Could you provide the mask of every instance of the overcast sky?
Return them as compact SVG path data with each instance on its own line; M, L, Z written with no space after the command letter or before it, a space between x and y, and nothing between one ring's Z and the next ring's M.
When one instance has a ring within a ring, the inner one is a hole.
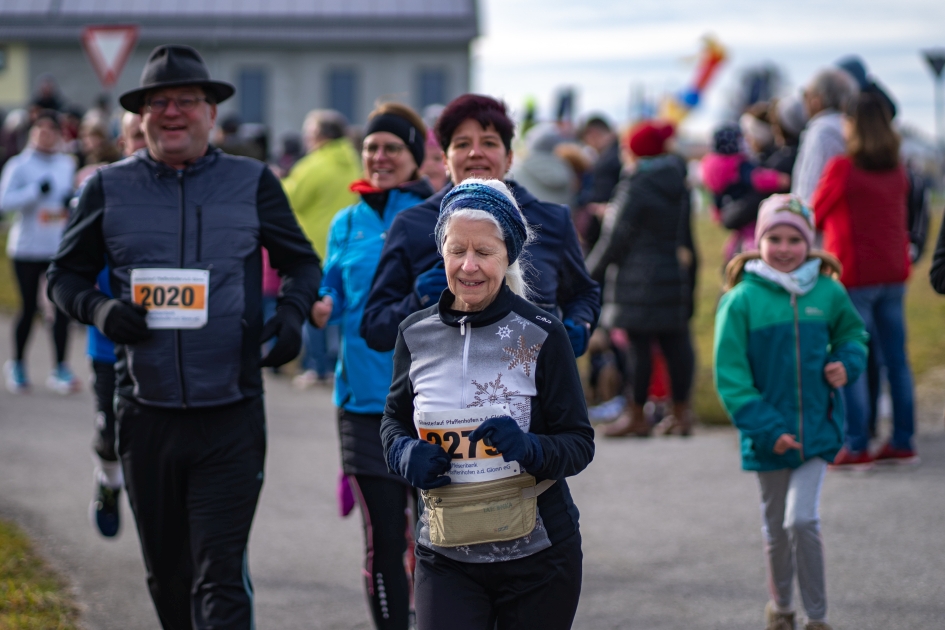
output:
M945 48L945 0L845 0L828 3L805 0L772 2L733 0L722 3L686 0L480 0L482 36L473 47L473 84L475 90L503 97L518 111L528 95L537 98L542 118L551 117L557 89L568 84L577 88L579 112L602 111L620 123L628 119L632 90L641 88L652 97L684 88L693 75L702 36L711 32L728 49L729 59L714 81L700 108L686 124L693 131L707 131L723 114L728 95L741 69L768 61L780 66L791 89L803 84L819 69L851 53L860 55L873 75L890 90L899 106L901 120L931 134L934 130L932 74L919 51L929 48Z

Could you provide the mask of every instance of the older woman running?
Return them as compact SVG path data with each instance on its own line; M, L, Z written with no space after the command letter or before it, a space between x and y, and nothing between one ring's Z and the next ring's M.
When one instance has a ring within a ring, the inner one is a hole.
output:
M484 630L517 628L570 629L581 590L582 556L577 510L564 479L585 469L594 455L594 441L567 330L559 320L527 299L529 292L519 260L531 233L511 191L501 181L469 179L444 195L435 232L436 243L443 256L448 287L433 305L410 316L399 327L394 354L394 374L381 428L389 468L423 491L416 549L415 600L418 629Z

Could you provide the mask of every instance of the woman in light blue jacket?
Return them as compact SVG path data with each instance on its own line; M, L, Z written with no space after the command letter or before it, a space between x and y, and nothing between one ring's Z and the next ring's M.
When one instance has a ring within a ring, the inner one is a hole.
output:
M414 503L412 491L403 478L388 473L379 432L382 415L392 376L392 352L377 352L368 348L359 331L363 311L389 227L398 213L423 201L434 192L427 181L419 178L418 165L423 163L426 129L420 117L410 107L390 102L376 108L367 121L362 151L364 178L352 185L352 190L361 195L361 201L338 212L331 224L320 299L313 308L313 320L321 327L327 322L341 324L342 342L335 374L334 402L338 409L343 471L361 510L365 534L365 584L375 625L380 630L406 630L409 624L411 577L405 569L405 552L409 567L413 567L412 528L405 515Z

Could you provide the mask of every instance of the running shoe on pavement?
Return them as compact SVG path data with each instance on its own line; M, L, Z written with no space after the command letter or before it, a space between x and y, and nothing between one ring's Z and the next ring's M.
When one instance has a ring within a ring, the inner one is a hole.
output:
M113 538L119 533L121 524L120 513L120 499L121 488L110 488L98 480L96 495L90 506L90 520L102 537ZM96 474L96 480L100 475Z
M68 367L64 364L59 364L59 366L52 370L46 382L46 387L62 395L66 395L78 392L81 388L81 384Z
M305 390L314 387L318 382L318 373L314 370L306 370L292 378L292 384L296 389Z
M617 395L613 398L598 405L590 407L588 411L589 420L593 423L604 423L611 422L617 419L626 405L626 397Z
M875 461L874 457L866 450L859 452L852 452L845 445L836 456L830 468L836 470L868 470L874 467Z
M4 372L7 389L13 394L26 393L29 389L29 383L26 374L25 367L22 361L8 360L4 365Z
M900 449L896 448L888 441L876 455L874 460L879 464L906 465L919 463L920 459L915 450L911 449Z

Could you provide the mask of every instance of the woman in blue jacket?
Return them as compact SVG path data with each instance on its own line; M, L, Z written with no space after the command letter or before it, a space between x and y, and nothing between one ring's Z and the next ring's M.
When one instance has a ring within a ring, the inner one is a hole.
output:
M413 502L413 491L403 478L387 472L379 430L393 371L392 352L371 351L358 332L364 307L390 224L398 213L423 201L434 192L426 181L419 176L418 165L423 163L426 129L420 117L408 106L386 102L373 111L366 125L362 151L364 179L354 183L351 190L361 195L361 202L339 211L331 223L320 301L313 306L312 318L321 327L327 322L341 324L342 344L335 374L334 402L338 409L343 469L360 507L365 531L365 584L375 625L380 630L407 630L409 620L410 578L404 564L412 524L404 517ZM406 565L412 567L412 548Z

